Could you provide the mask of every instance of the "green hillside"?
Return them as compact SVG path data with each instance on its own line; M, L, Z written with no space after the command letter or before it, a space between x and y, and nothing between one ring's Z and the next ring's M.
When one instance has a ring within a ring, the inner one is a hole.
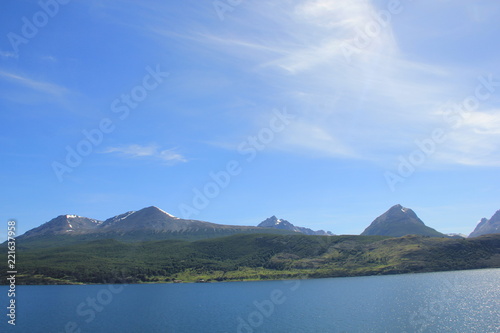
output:
M177 280L192 282L200 280L211 281L229 281L298 278L309 278L387 274L500 267L500 235L489 235L471 239L434 238L414 235L397 238L381 236L326 236L247 234L191 242L179 240L170 240L130 243L113 240L101 240L75 244L41 248L19 248L17 255L17 284L119 283L171 282Z

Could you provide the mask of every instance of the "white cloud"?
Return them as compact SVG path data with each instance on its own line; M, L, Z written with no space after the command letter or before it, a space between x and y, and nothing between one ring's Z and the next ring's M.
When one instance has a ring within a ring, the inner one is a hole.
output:
M28 88L35 91L40 92L51 95L55 97L61 97L70 92L67 88L45 81L36 80L20 74L2 71L0 71L0 78L7 80Z
M471 113L469 118L465 119L463 126L473 130L476 133L482 135L500 135L500 110L494 110L496 111L484 112L477 112Z
M316 124L305 121L295 121L289 125L286 131L294 134L292 135L285 136L284 140L284 144L289 147L299 147L308 150L325 152L337 156L355 158L355 153L340 140L326 131L325 128Z
M470 113L467 118L462 118L459 126L450 129L448 133L448 140L438 152L437 157L441 162L449 164L451 163L467 165L500 166L500 110L493 110L491 111L478 111Z
M163 161L170 165L181 162L187 162L186 158L180 154L176 152L174 148L170 149L162 149L156 145L146 145L132 144L127 146L113 147L109 147L102 153L118 153L126 157L131 158L152 158Z

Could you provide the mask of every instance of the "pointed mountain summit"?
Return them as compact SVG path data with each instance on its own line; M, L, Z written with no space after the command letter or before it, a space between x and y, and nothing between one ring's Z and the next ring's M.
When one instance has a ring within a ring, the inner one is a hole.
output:
M425 225L423 221L417 216L413 210L404 207L398 204L392 207L383 214L378 217L365 229L361 235L380 235L397 237L401 237L410 234L438 237L446 237L445 235Z
M47 235L56 235L75 234L79 234L89 232L94 230L98 228L102 223L102 221L97 220L79 216L75 215L61 215L36 228L29 230L21 237L26 238L35 237Z
M110 230L118 232L138 230L144 231L145 230L160 232L161 231L178 231L186 229L190 226L187 220L182 220L154 206L150 206L137 211L132 211L110 218L103 222L101 227L103 231Z
M225 230L233 228L240 228L244 229L248 227L224 225L202 221L181 219L170 214L155 206L150 206L137 211L130 211L126 213L115 216L104 221L98 232L128 233L133 232L145 232L160 233L204 231Z
M274 215L257 225L262 228L271 228L283 230L287 230L295 232L302 233L308 235L334 235L330 231L326 231L322 230L314 231L308 228L295 226L288 221L283 219L279 219Z
M286 220L280 219L279 219L274 215L269 218L268 218L259 224L258 223L258 227L263 227L280 229L296 231L295 226Z
M475 237L483 235L488 234L500 233L500 210L498 210L489 220L485 218L482 218L479 222L475 229L468 237Z

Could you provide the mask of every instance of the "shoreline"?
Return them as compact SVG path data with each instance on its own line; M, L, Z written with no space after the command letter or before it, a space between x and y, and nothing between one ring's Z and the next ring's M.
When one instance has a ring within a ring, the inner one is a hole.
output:
M133 285L178 284L216 284L223 283L256 282L282 281L328 279L339 278L373 277L403 275L423 274L434 273L458 272L463 271L485 270L492 269L500 269L500 267L485 267L483 268L460 269L452 270L419 271L412 272L392 273L382 274L360 275L331 276L317 277L310 277L304 276L300 278L264 279L255 279L227 280L219 281L215 280L200 282L202 281L181 281L177 282L169 281L134 282L125 282L121 283L117 282L113 283L81 283L77 282L73 283L37 284L17 284L17 286L58 286L56 285L65 286L88 286L111 285ZM0 284L0 287L8 287L8 284Z

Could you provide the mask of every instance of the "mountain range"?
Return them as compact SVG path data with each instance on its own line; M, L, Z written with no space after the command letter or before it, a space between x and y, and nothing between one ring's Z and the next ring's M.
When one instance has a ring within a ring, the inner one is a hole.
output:
M227 225L178 218L156 207L149 207L136 211L130 211L107 219L103 221L75 215L61 215L17 237L16 248L22 261L23 273L15 281L20 284L140 283L185 281L192 282L285 279L389 274L500 267L500 233L465 239L459 235L447 236L425 225L411 209L396 204L374 220L361 235L334 235L330 232L295 226L288 221L272 216L256 226ZM490 220L483 219L476 228L478 232L497 231L498 211ZM7 261L0 275L0 284L7 284ZM7 243L0 246L7 251Z
M139 241L169 239L187 239L191 240L218 237L241 233L272 233L285 234L300 233L308 235L333 235L330 231L314 231L308 228L295 226L286 220L278 219L274 216L267 219L256 226L245 226L227 225L195 220L187 220L176 217L156 207L152 206L136 211L130 211L107 219L103 221L75 215L61 215L36 228L30 230L18 238L22 240L35 240L56 236L74 240L84 240L110 238L124 240L135 240Z
M195 220L180 219L156 207L152 206L136 211L130 211L107 219L103 221L75 215L61 215L21 235L18 239L25 242L56 241L74 242L101 239L114 239L128 241L143 241L172 239L193 240L219 237L242 233L247 234L263 233L284 234L326 235L333 236L333 232L320 230L316 231L304 227L296 226L284 219L279 219L274 215L255 226L227 225ZM364 236L375 235L399 237L411 234L435 237L463 238L464 235L454 234L443 234L428 226L420 219L412 209L404 207L398 204L392 207L373 221L360 235ZM483 218L469 237L476 237L481 235L500 232L500 209L489 219Z
M107 219L103 221L75 215L61 215L21 235L18 240L34 242L33 241L62 239L66 241L85 241L99 239L113 239L129 241L143 241L173 239L193 240L226 236L241 233L273 233L288 234L292 232L285 230L248 226L226 225L202 221L181 219L170 214L156 207L152 206L136 211L130 211Z

